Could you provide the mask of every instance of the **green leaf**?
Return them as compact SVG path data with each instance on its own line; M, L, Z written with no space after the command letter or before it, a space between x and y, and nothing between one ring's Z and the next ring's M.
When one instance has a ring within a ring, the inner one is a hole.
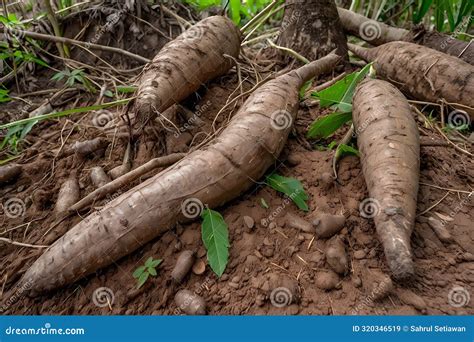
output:
M232 20L237 26L240 22L240 18L241 19L240 15L241 9L241 4L240 0L230 0L230 11Z
M263 208L268 209L269 207L264 198L260 198L260 203Z
M113 92L109 90L106 90L104 93L104 95L110 98L113 98L114 96Z
M352 119L352 115L351 111L346 113L333 113L319 118L312 123L309 128L307 134L307 138L327 138L331 135L344 124Z
M147 270L150 275L153 276L157 276L157 272L155 268L149 267Z
M344 144L340 144L337 149L336 152L336 158L338 158L344 155L352 155L359 156L360 154L358 150L350 146Z
M308 90L312 83L313 79L310 80L304 83L299 92L299 97L301 101L304 97L307 90Z
M149 257L145 262L145 266L148 267L152 267L153 259L153 257Z
M305 192L301 182L294 178L289 178L279 175L275 173L271 173L266 179L265 183L277 191L283 193L289 197L301 210L308 211L309 208L306 202L309 198Z
M325 108L337 103L340 103L345 93L355 77L357 73L351 73L343 78L343 79L338 81L333 85L319 92L312 93L312 97L316 98L320 100L320 107Z
M320 105L322 108L332 106L336 111L345 113L352 111L352 98L358 84L368 73L372 64L370 63L365 66L360 71L350 74L330 87L318 92L312 94L313 97L320 99Z
M36 121L32 121L26 124L22 130L19 138L20 140L24 139L29 132L30 132L33 127L38 121L37 119Z
M133 86L117 86L116 88L117 92L124 93L132 93L136 91L137 87Z
M159 265L161 264L162 260L163 259L156 259L158 260L153 260L150 265L151 265L151 267L155 268Z
M355 90L357 86L365 77L369 72L372 65L372 63L368 63L370 64L365 65L360 71L356 73L356 75L345 92L340 104L335 107L338 109L342 112L348 112L352 111L352 100ZM346 105L349 104L351 105Z
M137 268L133 273L133 277L138 279L141 275L142 275L146 268L145 266L141 266Z
M228 227L220 213L207 208L203 211L201 215L203 219L202 226L202 239L207 251L207 257L210 267L219 278L222 275L228 262L228 258L229 254L228 249L230 246L228 236Z
M62 80L65 76L65 73L63 72L58 72L52 76L51 79L52 80L58 81Z
M422 0L420 5L413 13L413 20L414 24L418 24L421 21L428 11L433 2L433 0Z
M143 272L140 276L138 280L137 287L138 289L142 287L148 279L149 277L149 273L147 272Z

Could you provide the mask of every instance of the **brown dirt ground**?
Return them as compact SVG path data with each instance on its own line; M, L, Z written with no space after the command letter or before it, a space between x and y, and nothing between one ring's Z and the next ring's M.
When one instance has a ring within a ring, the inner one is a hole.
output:
M206 299L209 315L271 314L294 315L399 314L474 314L473 300L459 308L449 304L449 292L457 285L472 293L474 286L474 258L473 201L465 200L466 194L453 191L439 204L427 213L418 217L412 238L412 245L415 257L416 278L408 284L396 283L388 296L380 300L373 300L372 288L382 272L388 274L382 248L377 238L372 220L361 217L358 204L368 196L358 157L344 157L339 166L340 182L327 189L320 181L322 172L331 172L332 151L311 148L303 136L308 124L323 112L317 107L300 109L294 132L275 167L282 175L299 179L309 196L310 211L306 214L269 187L257 185L239 198L219 209L229 226L231 244L229 265L219 280L209 268L201 275L190 273L179 286L172 286L170 274L181 251L192 250L204 261L205 253L201 239L199 222L178 226L114 264L66 288L35 298L22 297L8 309L7 314L60 314L99 315L122 314L132 315L173 314L179 312L173 300L175 290L186 289L194 291ZM99 133L92 123L93 115L82 115L41 123L35 127L27 138L28 145L18 162L25 165L25 171L15 183L0 188L1 203L14 196L25 203L24 215L11 219L0 210L0 236L31 244L50 244L80 220L79 215L66 221L60 226L49 232L55 217L53 210L61 183L73 172L77 172L83 197L94 189L89 178L90 167L101 165L107 171L120 164L125 146L120 142L84 159L74 156L54 159L51 151L61 146L61 140L71 133L64 144L95 138ZM448 192L432 186L470 191L474 178L473 160L450 147L440 146L423 146L421 150L421 181L418 205L418 214L438 202ZM350 272L341 277L334 290L324 291L315 286L320 271L329 270L324 253L328 241L289 227L284 217L288 212L309 220L320 212L346 215L346 225L338 235L344 242L350 262ZM177 139L167 132L168 152L189 150L190 144L199 143L210 130L210 124L237 84L237 76L233 73L209 83L198 103L203 108L203 126L194 128ZM20 247L0 242L0 302L6 300L14 283L42 252L38 249ZM157 277L152 278L138 291L132 272L150 256L163 259ZM442 243L425 221L436 212L454 217L445 225L455 240L450 244ZM280 308L272 305L270 298L272 290L281 286L293 288L292 304ZM114 296L111 306L99 307L93 301L94 292L102 286L111 289ZM147 148L134 163L138 165L162 152L148 140ZM21 107L16 102L1 106L2 110L11 115L5 121L20 117ZM43 89L47 85L51 86L48 73L37 73L39 83L32 90ZM439 136L419 122L422 133L440 140ZM251 216L255 222L254 228L247 228L243 216ZM262 225L262 221L275 213L279 213L269 226ZM91 99L84 96L75 106L85 106ZM221 115L220 125L229 118L230 112L226 111ZM136 51L151 58L152 51ZM270 207L266 209L260 205L262 197ZM103 202L96 203L94 210L100 209ZM334 138L342 138L342 129ZM34 102L40 102L45 98L36 98Z

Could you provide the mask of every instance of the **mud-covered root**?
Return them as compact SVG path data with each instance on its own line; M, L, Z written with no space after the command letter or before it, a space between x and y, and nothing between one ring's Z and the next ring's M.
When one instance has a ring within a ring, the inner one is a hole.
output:
M345 275L348 271L349 267L349 262L348 260L344 242L339 237L335 237L335 238L329 241L326 250L326 260L329 266L337 273L341 275Z
M373 45L380 45L389 42L407 40L410 32L407 30L390 26L381 22L370 19L364 16L346 9L338 7L338 12L340 19L345 31L351 34L361 38Z
M97 188L99 188L106 185L106 184L110 182L110 179L103 169L102 167L93 167L90 172L90 177L93 185Z
M193 266L195 259L195 252L188 250L184 250L179 256L176 263L171 275L174 281L179 284L183 281L186 276L191 270Z
M390 83L380 80L367 79L360 83L355 92L353 100L353 119L355 128L358 133L358 143L363 171L370 197L365 199L360 205L361 215L369 219L373 217L379 238L384 248L386 258L393 275L397 279L406 279L413 275L414 269L410 244L410 237L414 226L419 180L419 160L420 150L418 129L409 105L403 94Z
M329 238L338 233L345 225L346 219L344 215L337 215L327 214L323 213L318 215L315 219L313 219L312 223L315 228L316 235L320 238Z
M197 90L204 83L227 72L233 65L232 59L223 55L227 55L237 58L240 50L241 35L239 30L230 19L222 16L211 16L199 22L163 47L159 53L155 56L151 63L146 66L140 79L133 110L136 114L134 127L141 127L158 114L163 112L172 105L181 101Z
M448 119L455 127L474 121L474 72L474 66L467 63L460 59L420 45L401 41L388 43L371 49L364 48L353 44L348 44L350 50L368 62L373 62L377 75L391 82L405 92L419 100L436 103L443 100L460 112L449 113Z
M175 296L175 302L178 310L178 314L182 312L188 315L206 315L206 302L202 297L195 293L191 291L185 289L177 292Z
M63 214L67 212L68 208L78 201L80 198L80 190L78 181L76 175L73 174L62 184L59 192L55 207L55 212L58 214Z
M474 65L474 44L470 41L464 41L457 39L450 35L434 31L427 30L423 27L419 26L414 28L410 33L410 40L427 47L461 59L467 63Z
M345 31L366 41L372 45L376 46L395 41L404 41L416 43L427 47L461 59L472 65L474 64L474 45L468 41L462 41L451 36L440 32L427 30L421 25L414 27L411 31L401 28L390 26L382 22L376 21L359 14L343 8L338 8L338 12Z
M3 166L0 166L0 185L12 182L18 178L22 171L22 169L21 165L15 164L11 164Z
M107 139L101 138L99 137L94 139L80 142L78 141L71 146L63 150L63 151L59 156L64 157L74 154L81 156L87 156L87 155L104 149L108 146L109 142Z

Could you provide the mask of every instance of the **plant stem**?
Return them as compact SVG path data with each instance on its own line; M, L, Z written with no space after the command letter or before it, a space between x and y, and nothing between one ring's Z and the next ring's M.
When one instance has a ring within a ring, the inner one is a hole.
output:
M45 9L47 13L48 20L49 20L53 28L54 32L57 37L62 37L61 30L58 22L51 5L50 0L43 0L43 2ZM56 45L60 55L62 58L69 57L69 54L66 46L61 43L63 42L57 41L56 40Z

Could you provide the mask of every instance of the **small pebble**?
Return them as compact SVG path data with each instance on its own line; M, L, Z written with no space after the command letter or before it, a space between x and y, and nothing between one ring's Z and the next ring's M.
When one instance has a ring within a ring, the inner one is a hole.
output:
M252 229L254 227L255 223L254 219L252 217L248 216L244 216L243 218L244 222L247 227L247 228Z
M360 259L364 259L366 255L366 252L363 250L358 250L353 253L354 258L360 260Z

